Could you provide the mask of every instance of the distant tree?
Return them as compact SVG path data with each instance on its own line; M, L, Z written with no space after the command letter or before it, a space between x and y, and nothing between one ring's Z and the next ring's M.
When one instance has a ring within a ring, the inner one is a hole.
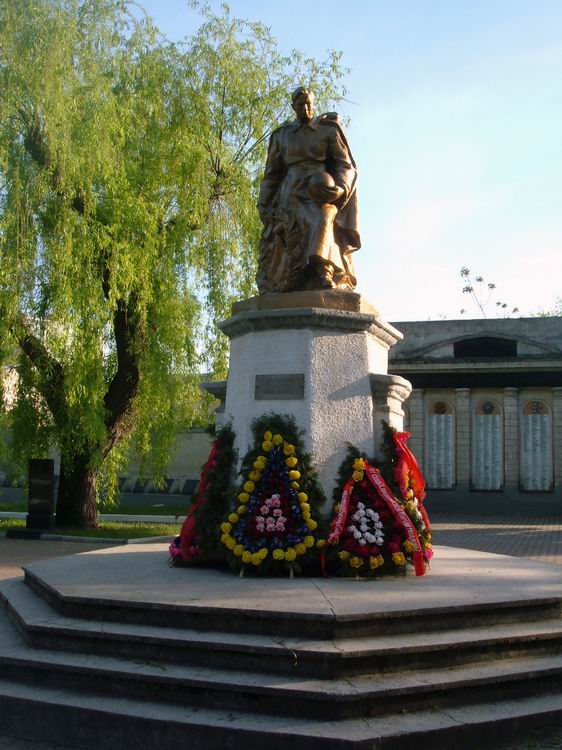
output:
M484 318L488 317L487 311L490 307L495 311L496 317L506 317L517 314L519 311L518 307L509 308L508 304L495 298L496 292L496 284L492 282L485 283L484 277L477 275L473 280L470 270L466 267L461 267L460 274L465 284L462 290L463 293L470 295L472 300L476 307ZM468 311L464 308L460 310L461 316Z
M562 297L557 297L553 307L549 309L545 310L541 310L531 315L539 317L553 317L562 316Z
M96 526L96 497L101 484L106 492L115 491L117 472L133 439L141 458L151 457L153 471L162 473L178 420L188 424L202 404L197 383L201 372L225 373L225 344L216 336L214 322L226 314L233 297L251 294L259 225L254 199L269 134L285 114L288 90L301 81L313 86L322 104L333 103L342 94L340 55L331 52L325 64L296 54L283 57L265 26L203 11L201 28L181 45L165 42L151 20L124 0L1 0L0 11L0 364L18 355L19 381L15 406L1 417L13 434L12 450L23 468L28 456L44 456L49 445L57 444L62 458L57 507L58 525Z

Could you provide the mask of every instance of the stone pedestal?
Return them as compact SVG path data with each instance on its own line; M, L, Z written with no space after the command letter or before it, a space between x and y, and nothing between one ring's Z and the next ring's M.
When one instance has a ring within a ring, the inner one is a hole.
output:
M230 340L230 366L221 421L231 421L236 435L236 447L241 459L252 443L251 423L256 417L269 412L292 415L304 433L305 446L312 454L324 491L330 495L349 442L369 455L378 455L382 433L382 418L400 430L403 425L402 404L411 391L410 383L401 377L387 374L388 351L403 335L381 319L376 310L354 292L322 291L259 296L233 305L233 316L219 325ZM207 384L206 388L216 395L222 391L220 384Z

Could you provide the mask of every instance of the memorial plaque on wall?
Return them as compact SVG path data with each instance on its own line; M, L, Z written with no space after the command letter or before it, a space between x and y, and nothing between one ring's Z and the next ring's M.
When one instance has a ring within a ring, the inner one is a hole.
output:
M483 490L498 490L502 488L503 482L503 431L502 416L498 406L493 401L483 401L477 407L473 417L472 440L472 462L471 483L474 489Z
M428 488L439 489L448 489L454 487L455 477L454 431L454 415L451 407L444 402L438 402L432 406L428 417L427 428L426 479Z
M552 458L552 433L551 416L546 405L538 400L529 403L524 407L521 422L521 485L524 490L535 491L548 491L552 489L553 462Z
M264 374L255 376L255 400L300 400L304 398L304 374Z

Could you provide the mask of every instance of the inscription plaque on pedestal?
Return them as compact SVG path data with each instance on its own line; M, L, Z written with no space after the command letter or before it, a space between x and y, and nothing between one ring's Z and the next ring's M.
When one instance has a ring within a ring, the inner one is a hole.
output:
M521 423L521 485L524 490L535 491L548 491L552 489L552 474L553 470L552 451L551 417L545 404L541 402L532 402L524 407Z
M447 405L436 404L433 413L429 415L427 429L427 449L426 476L428 487L435 489L448 489L454 486L455 476L454 453L454 417Z
M304 374L259 374L255 376L255 392L254 396L255 400L299 400L304 399Z
M480 490L501 490L503 483L503 448L502 417L497 406L493 402L487 401L478 407L473 419L472 446L472 472L471 481L474 488Z

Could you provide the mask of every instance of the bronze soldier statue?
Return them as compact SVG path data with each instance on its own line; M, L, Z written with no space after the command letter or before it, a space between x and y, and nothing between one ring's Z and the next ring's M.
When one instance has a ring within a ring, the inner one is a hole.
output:
M264 227L261 238L257 282L259 293L335 288L353 290L356 284L352 253L360 247L356 190L357 169L336 112L313 117L314 98L312 91L302 86L292 93L292 106L297 119L283 125L272 133L265 170L258 201L258 207Z

